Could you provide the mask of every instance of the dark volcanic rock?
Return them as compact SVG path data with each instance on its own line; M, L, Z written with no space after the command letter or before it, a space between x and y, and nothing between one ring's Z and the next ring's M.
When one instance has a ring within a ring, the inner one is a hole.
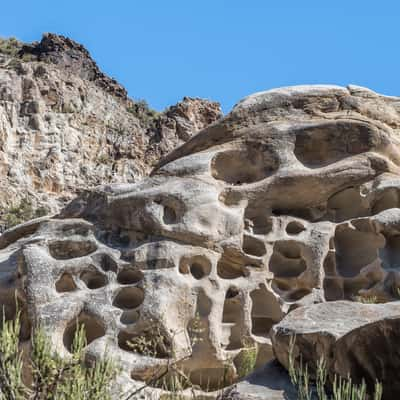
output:
M82 79L95 82L100 87L111 94L124 100L127 99L127 90L119 84L115 79L109 77L102 72L100 70L96 63L91 57L87 49L82 45L69 38L59 35L51 33L43 34L42 41L24 45L21 50L20 55L30 54L36 57L38 61L43 61L49 63L55 64L69 72L73 73Z

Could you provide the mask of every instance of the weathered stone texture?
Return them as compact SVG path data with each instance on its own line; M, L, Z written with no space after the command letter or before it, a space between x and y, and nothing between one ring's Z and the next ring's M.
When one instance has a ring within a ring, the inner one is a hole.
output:
M22 46L16 56L11 57L0 53L0 132L0 228L1 224L1 213L12 207L18 207L22 199L28 199L34 209L43 206L54 213L80 190L106 183L135 182L148 174L160 157L190 138L192 134L220 118L222 114L218 103L200 99L186 98L181 102L162 113L155 113L142 102L136 102L128 98L125 89L114 80L103 74L83 46L65 37L47 33L40 42Z
M273 358L270 330L286 316L307 315L309 304L374 296L381 302L396 300L400 278L398 267L399 228L400 102L398 98L388 98L359 87L305 86L273 90L253 95L243 100L224 118L206 128L162 160L149 178L134 184L106 184L85 192L66 207L58 216L19 227L5 235L2 253L4 299L16 288L26 309L26 320L40 322L51 335L54 345L61 354L67 354L77 317L88 328L88 354L100 358L106 348L123 363L122 375L135 384L146 380L174 354L183 360L180 366L194 384L210 391L231 384L240 378L240 360L249 347L258 349L257 367ZM141 336L152 339L157 331L162 332L163 343L151 357L131 349L127 342ZM275 394L283 393L286 380L282 384Z

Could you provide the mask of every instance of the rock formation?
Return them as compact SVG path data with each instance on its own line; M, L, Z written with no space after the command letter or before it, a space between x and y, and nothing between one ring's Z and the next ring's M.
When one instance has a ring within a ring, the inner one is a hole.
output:
M102 73L85 48L71 39L52 34L45 34L40 42L25 45L15 40L0 41L0 225L7 225L6 214L10 208L42 208L42 213L55 212L81 189L95 186L103 183L134 182L148 174L160 157L188 139L192 134L220 118L222 114L218 103L200 99L184 98L182 102L160 114L150 110L145 103L129 99L125 89L114 80ZM36 213L21 209L20 213L24 212L32 217Z
M295 345L294 356L298 362L301 353L302 361L308 365L314 375L318 360L324 359L333 382L333 374L344 377L351 376L354 382L360 383L365 380L372 392L376 381L383 383L385 399L397 399L400 392L400 383L398 379L399 363L400 359L397 349L400 337L400 302L394 302L383 304L366 304L344 301L336 301L317 304L312 306L299 308L288 314L286 318L273 328L272 334L275 353L280 362L288 368L289 348L290 337L295 337Z
M224 118L206 128L163 159L149 177L135 184L106 184L84 192L55 217L38 219L11 229L1 236L1 297L10 318L13 313L14 292L18 293L28 337L30 324L39 324L50 334L55 348L62 355L68 355L77 320L85 325L88 339L87 354L93 358L102 357L105 351L122 364L121 381L138 386L148 381L173 357L179 361L179 368L195 386L209 392L232 384L249 371L242 371L243 359L255 348L253 367L261 366L273 358L270 330L289 312L288 318L306 315L311 304L337 300L355 300L375 296L380 303L397 300L400 277L398 270L400 226L399 196L400 180L400 99L382 96L361 87L303 86L258 93L243 100ZM378 309L356 325L377 320ZM399 306L395 305L385 311L393 318ZM277 350L278 358L284 362L285 350ZM279 344L279 327L274 340ZM340 302L341 308L352 303ZM354 328L346 327L341 335Z

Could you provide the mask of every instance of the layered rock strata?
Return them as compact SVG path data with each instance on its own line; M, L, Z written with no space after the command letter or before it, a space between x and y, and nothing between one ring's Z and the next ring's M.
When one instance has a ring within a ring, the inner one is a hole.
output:
M0 41L0 225L7 226L7 212L34 216L37 209L42 207L41 214L55 212L81 190L105 183L134 182L147 175L161 157L222 116L219 104L211 101L193 98L186 98L161 114L149 109L145 103L129 99L125 89L113 79L102 73L85 48L71 39L52 34L45 34L40 42L26 45L16 41Z

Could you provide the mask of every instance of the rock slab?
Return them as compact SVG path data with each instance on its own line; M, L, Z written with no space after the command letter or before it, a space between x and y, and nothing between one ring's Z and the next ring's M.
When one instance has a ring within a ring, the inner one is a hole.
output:
M298 363L300 358L315 371L317 361L322 358L326 361L328 370L331 377L336 374L344 378L351 376L354 382L360 383L364 379L372 390L376 381L383 383L383 399L397 399L400 395L400 384L398 378L398 373L400 366L400 353L398 346L400 339L400 302L395 302L383 304L366 304L344 301L338 301L318 304L297 309L290 313L278 324L272 328L272 339L274 352L278 360L287 368L291 338L295 339L293 355Z

